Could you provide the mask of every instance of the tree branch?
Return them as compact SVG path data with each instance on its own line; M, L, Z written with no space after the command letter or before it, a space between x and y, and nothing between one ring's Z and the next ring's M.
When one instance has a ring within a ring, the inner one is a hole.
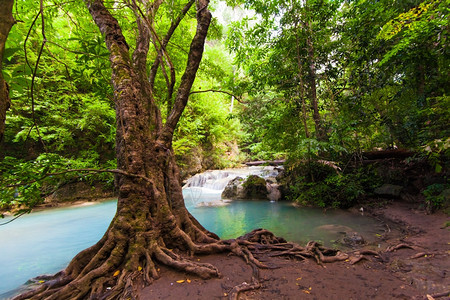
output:
M111 173L123 175L125 176L138 178L150 183L153 184L153 181L148 178L148 177L141 175L137 174L133 174L119 169L99 169L87 168L83 168L81 169L71 169L59 172L52 173L48 173L41 177L41 178L30 181L23 183L16 184L6 185L7 188L17 187L22 186L40 181L48 177L53 176L57 176L75 172L101 173Z
M186 106L193 83L203 55L204 47L212 15L207 8L209 0L199 0L197 3L197 28L196 33L191 43L186 69L181 79L180 88L179 86L178 91L173 108L167 118L166 122L159 138L164 145L168 148L171 146L174 130Z
M185 6L178 17L172 23L162 42L161 47L166 48L172 36L176 29L179 25L181 21L185 16L192 6L195 1L196 0L190 0ZM150 70L149 80L152 87L154 86L154 83L156 75L161 59L159 54L157 58L154 62Z
M212 92L216 93L223 93L229 95L233 97L239 102L243 104L245 104L248 102L243 101L241 98L230 92L226 91L211 89L206 90L192 91L191 91L189 95L200 93Z

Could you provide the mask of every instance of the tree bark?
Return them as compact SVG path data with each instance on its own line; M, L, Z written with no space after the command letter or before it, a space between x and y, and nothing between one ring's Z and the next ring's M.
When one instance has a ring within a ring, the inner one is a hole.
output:
M14 1L12 0L2 0L0 3L0 143L2 142L4 134L5 128L6 112L9 108L11 103L9 95L9 89L2 72L3 68L2 64L6 41L11 28L14 25L15 21L12 14L12 10Z

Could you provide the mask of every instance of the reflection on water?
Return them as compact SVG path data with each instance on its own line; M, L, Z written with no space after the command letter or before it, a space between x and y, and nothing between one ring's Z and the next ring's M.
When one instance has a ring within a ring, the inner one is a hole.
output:
M24 216L5 226L0 226L0 299L5 299L9 294L5 293L16 288L30 279L39 275L56 273L65 267L78 252L92 245L99 240L106 230L116 210L116 201L108 201L87 206L53 209L34 213ZM321 209L296 208L288 203L263 201L241 201L223 202L220 198L221 190L196 187L194 186L183 189L186 206L193 215L204 227L225 239L237 237L257 228L265 228L288 240L302 243L311 240L318 240L329 246L342 235L342 231L357 231L370 242L382 229L373 219L339 210L324 213ZM8 221L4 218L1 222Z
M290 241L304 243L310 240L320 241L327 246L333 246L336 240L342 237L344 232L357 232L364 236L368 242L374 241L377 233L381 233L383 228L376 223L373 219L359 215L355 215L345 211L337 210L329 210L323 213L323 210L310 208L296 208L288 203L282 202L256 201L234 201L225 206L213 207L206 206L198 207L191 210L196 219L209 230L214 232L224 239L233 238L244 234L256 228L265 228Z

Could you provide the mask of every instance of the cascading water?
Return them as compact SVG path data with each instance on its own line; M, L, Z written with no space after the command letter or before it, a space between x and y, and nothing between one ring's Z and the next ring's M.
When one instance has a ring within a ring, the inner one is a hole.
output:
M282 169L281 165L277 167L271 166L253 166L251 167L234 169L218 170L212 170L197 174L187 180L187 181L183 188L183 194L185 199L185 203L188 209L197 206L218 206L227 204L227 201L221 200L221 194L228 182L239 176L244 178L250 175L257 175L263 178L276 177Z

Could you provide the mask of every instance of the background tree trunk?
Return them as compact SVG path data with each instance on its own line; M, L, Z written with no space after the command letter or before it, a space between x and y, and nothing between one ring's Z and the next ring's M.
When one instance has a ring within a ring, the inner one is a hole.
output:
M2 71L3 67L2 65L5 47L6 42L9 32L13 25L14 25L15 21L12 15L12 11L14 0L1 0L0 3L0 146L3 139L4 132L5 128L6 112L9 108L11 103L9 96L9 89L7 84L4 79Z

